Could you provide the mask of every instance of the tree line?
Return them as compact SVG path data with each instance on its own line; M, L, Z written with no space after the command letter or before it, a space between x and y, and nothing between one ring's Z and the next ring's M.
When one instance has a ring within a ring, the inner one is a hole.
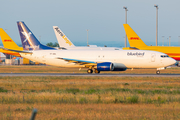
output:
M59 47L59 45L56 41L55 43L50 42L46 44L47 46L52 47Z

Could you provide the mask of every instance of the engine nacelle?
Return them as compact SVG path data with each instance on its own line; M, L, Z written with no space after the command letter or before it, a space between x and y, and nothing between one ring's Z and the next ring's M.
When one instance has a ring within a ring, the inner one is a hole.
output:
M126 71L128 69L126 68L114 68L113 72L114 71Z
M113 71L114 70L114 66L113 63L109 62L106 62L102 63L98 63L97 66L97 70L100 71Z
M105 62L103 63L98 63L97 66L97 70L100 71L125 71L127 69L126 66L120 63L113 63L109 62Z

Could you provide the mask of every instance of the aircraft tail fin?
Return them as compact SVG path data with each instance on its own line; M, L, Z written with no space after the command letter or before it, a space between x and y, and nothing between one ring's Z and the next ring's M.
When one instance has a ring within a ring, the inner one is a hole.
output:
M20 21L18 22L17 23L18 27L21 40L22 44L24 50L41 50L50 49L54 49L56 48L49 47L42 44L38 41L38 40L26 25L24 22Z
M60 29L60 28L57 27L59 26L53 26L54 31L57 39L60 47L65 47L63 48L70 47L74 47L74 45L66 36Z
M130 45L130 47L142 47L147 46L135 32L128 24L123 24L127 37Z
M1 27L0 29L0 35L4 48L7 48L17 50L22 50L22 47L19 47L11 38Z

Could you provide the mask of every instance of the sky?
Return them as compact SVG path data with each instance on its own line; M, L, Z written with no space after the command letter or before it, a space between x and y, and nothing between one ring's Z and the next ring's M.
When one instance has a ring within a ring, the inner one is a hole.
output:
M171 36L171 45L175 46L180 45L180 33L179 29L180 25L179 23L180 19L180 6L179 8L180 0L114 0L0 0L0 27L4 29L15 42L19 45L21 44L20 38L17 26L17 21L24 21L25 23L38 39L44 44L51 42L55 43L57 40L52 26L58 26L69 39L77 46L87 46L87 28L88 30L88 36L89 44L94 45L102 46L106 45L110 47L124 47L124 42L125 32L123 26L125 22L125 11L122 6L125 6L128 8L127 17L127 22L147 45L156 45L156 9L153 4L156 4L159 6L158 13L158 45L161 46L163 45L162 40L163 42L162 36L164 36L164 45L167 46L169 36Z

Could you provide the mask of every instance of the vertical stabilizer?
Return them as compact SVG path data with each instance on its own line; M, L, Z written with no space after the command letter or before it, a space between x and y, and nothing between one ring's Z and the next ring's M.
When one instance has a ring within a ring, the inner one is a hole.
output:
M74 47L74 45L66 36L58 27L59 26L53 26L54 31L57 39L60 47L65 47L63 48L70 47Z
M6 48L16 50L22 50L22 48L17 45L10 37L1 27L0 29L0 35L4 48Z
M125 31L130 45L130 47L138 47L136 48L141 47L147 46L135 32L128 24L123 24L124 26Z
M22 44L24 50L41 50L50 49L54 49L54 48L46 46L41 44L38 40L30 30L25 24L24 22L17 22L18 27L21 40Z

